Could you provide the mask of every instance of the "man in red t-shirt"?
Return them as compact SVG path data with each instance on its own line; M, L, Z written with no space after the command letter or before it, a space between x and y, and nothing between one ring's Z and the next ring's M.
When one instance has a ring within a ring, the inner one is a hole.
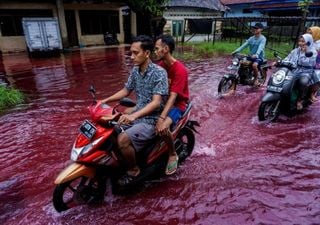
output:
M169 157L166 170L166 174L170 175L176 172L178 161L178 156L175 150L173 138L169 128L177 123L183 114L186 109L187 104L189 99L188 78L188 73L186 67L179 61L175 59L172 55L175 47L175 43L173 37L169 35L162 35L157 37L155 45L155 52L157 60L161 60L159 65L166 69L168 74L169 88L169 97L161 114L160 115L156 125L156 132L164 138L169 147Z

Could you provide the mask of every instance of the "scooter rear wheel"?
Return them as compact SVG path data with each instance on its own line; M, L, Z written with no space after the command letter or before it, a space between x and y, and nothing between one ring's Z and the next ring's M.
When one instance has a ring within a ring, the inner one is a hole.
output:
M260 104L258 113L259 121L263 121L266 120L270 122L272 122L276 121L279 115L278 101L273 101L271 102L263 102Z
M186 127L182 129L178 135L175 142L175 148L177 153L179 157L179 163L182 163L187 157L191 155L194 148L195 141L195 137L193 131Z
M262 85L264 84L267 76L267 71L268 70L262 69L259 71L260 75L258 78L259 83Z
M236 84L237 86L236 79L233 77L223 77L220 81L218 87L218 94L223 96L224 95L228 95L234 93L234 92L236 89Z

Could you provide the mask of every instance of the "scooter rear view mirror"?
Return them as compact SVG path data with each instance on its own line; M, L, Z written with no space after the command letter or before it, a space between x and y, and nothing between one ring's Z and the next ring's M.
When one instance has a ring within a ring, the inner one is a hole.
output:
M92 85L90 85L89 92L92 96L94 101L94 105L96 102L96 96L95 95L96 91L94 86Z
M137 104L129 98L122 98L120 101L120 105L127 107L133 107Z
M313 52L306 52L305 54L306 58L307 56L308 58L313 56Z

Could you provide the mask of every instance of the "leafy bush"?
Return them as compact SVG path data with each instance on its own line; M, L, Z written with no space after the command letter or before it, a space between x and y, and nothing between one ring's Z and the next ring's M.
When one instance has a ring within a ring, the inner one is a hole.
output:
M213 44L212 42L196 42L184 43L182 49L186 49L182 51L175 52L176 58L181 58L185 60L191 60L215 56L220 55L229 55L242 44L238 42L221 41L217 41ZM266 59L271 60L275 59L273 55L274 51L280 52L280 55L284 56L288 55L291 50L293 46L289 44L284 42L280 43L275 42L275 43L268 42L265 51L266 55ZM248 48L241 53L248 54ZM188 54L191 50L192 54Z
M5 109L21 103L24 101L24 95L19 91L15 89L11 88L4 87L0 86L0 110L4 110Z

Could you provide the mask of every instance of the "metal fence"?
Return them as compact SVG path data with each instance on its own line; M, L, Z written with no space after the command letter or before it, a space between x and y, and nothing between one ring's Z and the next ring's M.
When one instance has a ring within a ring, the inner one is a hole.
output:
M302 17L232 17L228 18L220 17L211 18L212 22L212 32L210 35L214 45L215 40L223 40L233 42L239 42L240 44L252 34L250 27L251 26L258 22L262 23L265 27L263 33L266 37L268 41L272 43L277 42L287 42L294 46L299 36L306 31L307 27L314 26L320 26L320 17L307 17L304 23L305 28L301 30L300 25L302 21ZM196 35L196 33L190 33L190 29L186 28L185 32L183 36L187 34L192 35ZM186 19L185 24L190 24L186 22L189 19ZM184 38L181 39L184 41Z

